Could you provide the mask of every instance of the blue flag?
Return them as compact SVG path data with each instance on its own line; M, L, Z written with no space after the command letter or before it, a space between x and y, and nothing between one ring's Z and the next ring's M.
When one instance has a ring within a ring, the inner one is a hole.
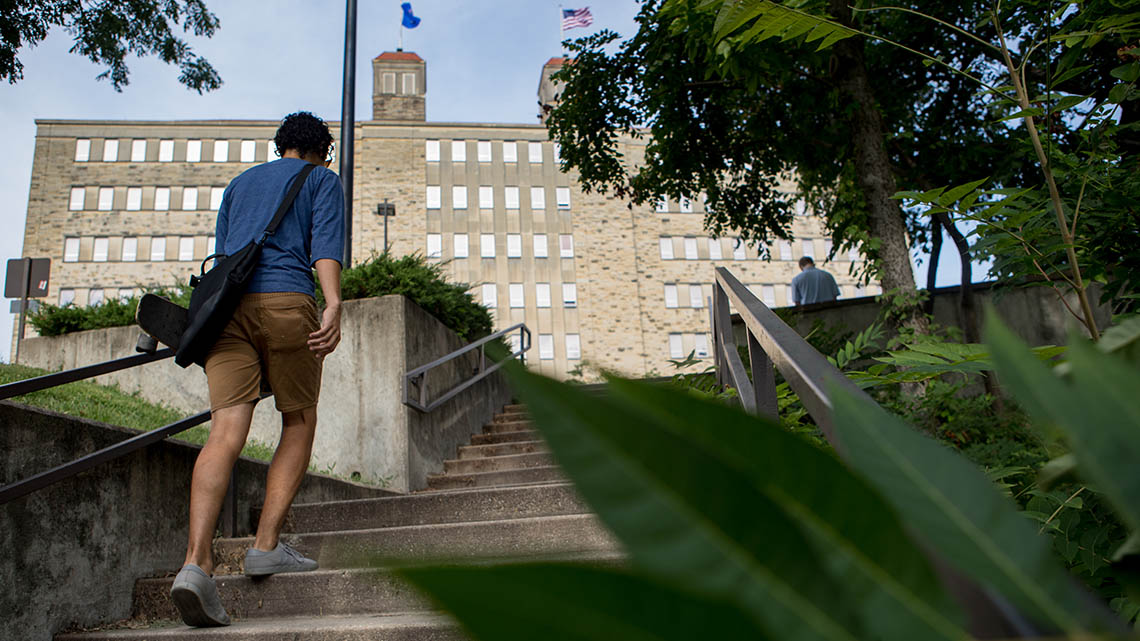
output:
M401 6L403 11L402 26L409 29L417 27L420 23L421 19L413 14L412 7L410 2L404 2Z

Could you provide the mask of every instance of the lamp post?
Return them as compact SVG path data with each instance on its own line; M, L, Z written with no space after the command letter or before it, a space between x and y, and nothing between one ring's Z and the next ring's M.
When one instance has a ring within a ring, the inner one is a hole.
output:
M384 202L377 205L376 214L384 217L384 234L383 239L384 243L383 248L384 253L387 254L389 250L388 233L388 217L396 215L396 209L394 204L385 199Z
M347 0L346 14L341 131L339 173L343 188L346 211L345 230L344 268L352 267L353 176L354 146L355 59L356 55L356 25L357 19L356 0Z

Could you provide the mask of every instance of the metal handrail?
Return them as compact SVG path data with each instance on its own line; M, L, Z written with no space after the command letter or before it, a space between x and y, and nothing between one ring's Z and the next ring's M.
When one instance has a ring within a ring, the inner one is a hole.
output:
M403 403L422 413L428 413L502 367L507 361L522 355L531 348L531 333L524 323L519 323L482 338L429 363L411 370L405 374L403 389ZM427 373L434 369L476 349L479 349L479 362L474 372L475 376L455 386L433 401L425 405L423 397ZM519 334L520 349L507 357L488 367L485 350L486 344L510 334L517 330ZM411 389L416 386L417 398L411 398Z
M774 369L778 369L840 457L845 457L841 445L835 437L833 427L833 405L826 391L829 386L841 389L853 396L870 402L874 401L783 321L725 268L719 266L716 270L713 288L712 331L715 343L715 365L718 384L734 386L746 411L778 419ZM1011 630L1023 637L1036 637L1041 631L1001 596L973 583L955 572L932 551L928 550L927 555L948 592L968 610L973 623L970 632L982 638L1005 636ZM730 301L745 324L753 379L749 379L736 347L729 307Z
M3 400L37 391L118 371L172 357L176 351L170 348L164 348L157 351L139 354L63 371L1 385L0 386L0 400Z

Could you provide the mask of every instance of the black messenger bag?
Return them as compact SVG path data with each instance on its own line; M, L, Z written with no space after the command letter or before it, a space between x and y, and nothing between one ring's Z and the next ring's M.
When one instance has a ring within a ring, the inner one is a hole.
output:
M175 363L184 368L192 364L204 365L206 357L233 316L259 262L262 249L269 236L273 235L298 194L308 176L317 165L309 163L293 179L289 188L268 226L258 239L252 241L233 255L213 254L203 261L200 275L192 275L190 281L193 291L190 298L187 328L181 338L175 357ZM214 258L219 258L213 268L205 272L206 262Z

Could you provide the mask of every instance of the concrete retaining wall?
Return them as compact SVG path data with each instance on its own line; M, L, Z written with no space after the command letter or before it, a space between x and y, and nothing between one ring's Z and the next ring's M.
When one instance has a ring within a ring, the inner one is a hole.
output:
M0 628L0 641L49 641L55 632L71 626L92 626L125 618L131 615L133 585L137 578L177 571L185 556L189 489L192 469L200 447L167 440L0 506L0 611L5 619ZM2 401L0 415L0 485L22 479L128 438L138 432ZM250 532L250 508L262 501L267 463L241 458L235 478L240 531ZM389 492L312 474L305 477L297 502L310 502L378 496Z
M426 416L402 404L403 374L461 347L465 344L440 322L400 295L344 302L341 345L325 361L313 458L315 468L403 493L426 487L426 474L442 471L442 460L455 457L457 446L464 444L511 398L503 376L494 374ZM139 331L135 326L26 339L21 349L21 363L49 369L67 369L133 354ZM169 359L97 378L97 382L118 385L120 389L190 414L209 407L206 379L200 367L180 368ZM473 354L432 372L427 381L429 399L471 375L477 357ZM280 422L271 400L266 400L256 409L250 438L274 446L279 438Z

